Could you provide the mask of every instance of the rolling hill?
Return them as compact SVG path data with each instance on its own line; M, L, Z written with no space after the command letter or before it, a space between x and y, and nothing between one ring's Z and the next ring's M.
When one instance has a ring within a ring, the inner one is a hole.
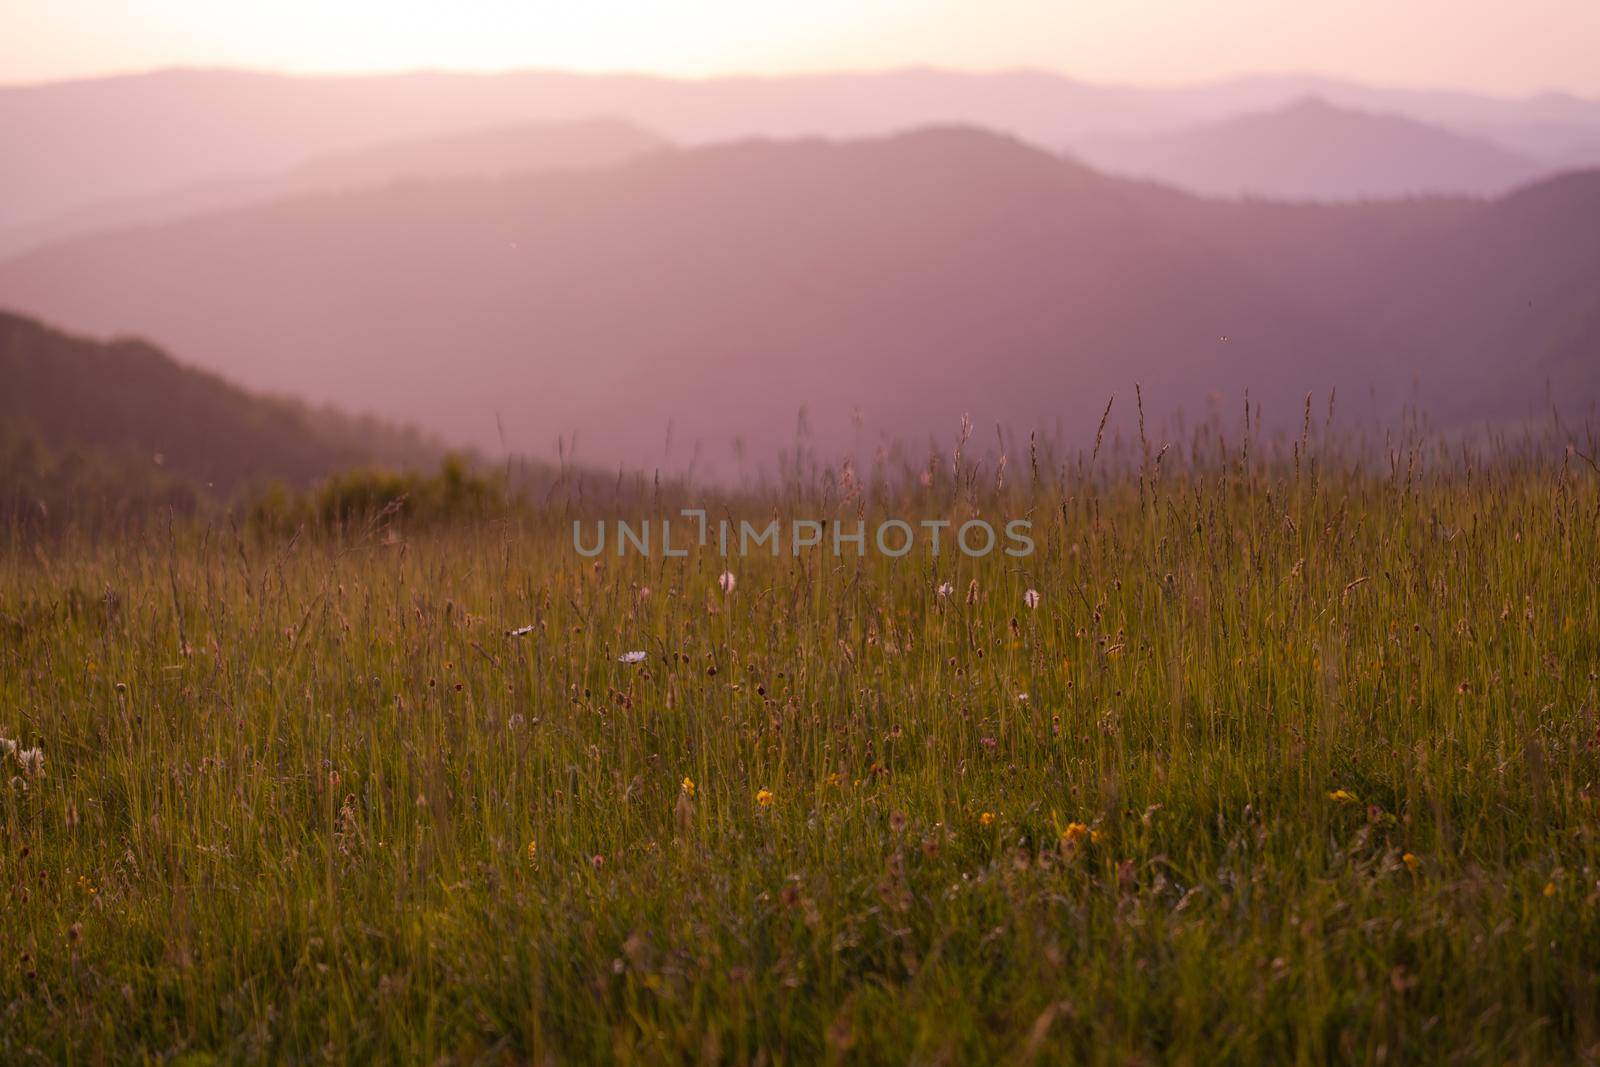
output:
M865 141L751 142L666 153L602 172L443 181L296 199L143 229L72 239L0 265L0 301L94 331L135 331L250 386L373 410L475 444L551 454L558 435L579 435L582 459L607 463L682 462L696 445L726 463L736 436L756 458L793 443L797 410L806 406L815 438L831 445L924 440L970 412L979 425L1090 428L1111 392L1127 398L1138 381L1152 418L1234 404L1245 388L1285 423L1297 421L1304 394L1338 389L1352 418L1385 413L1416 399L1448 419L1517 418L1545 404L1547 372L1565 403L1592 403L1593 295L1582 280L1600 277L1600 174L1578 174L1495 201L1455 199L1331 207L1212 201L1102 175L1010 139L971 129L936 129Z
M1305 201L1329 201L1390 198L1439 192L1495 196L1534 179L1554 168L1488 142L1398 116L1339 108L1312 96L1278 110L1252 114L1152 136L1092 139L1073 146L1073 154L1101 170L1162 181L1201 195L1248 196Z
M0 311L0 468L4 468L8 503L15 494L62 501L85 496L186 500L204 495L223 500L274 481L300 487L339 469L372 463L401 467L435 463L440 450L417 436L371 419L355 419L285 400L252 395L214 375L183 366L155 347L136 340L101 342L65 334L26 317Z

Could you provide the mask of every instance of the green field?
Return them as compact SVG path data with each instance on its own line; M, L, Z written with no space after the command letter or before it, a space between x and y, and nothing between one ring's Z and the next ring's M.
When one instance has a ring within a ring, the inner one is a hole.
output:
M983 464L916 479L827 478L709 499L712 515L1032 519L1032 557L793 555L583 558L572 549L572 519L673 515L686 500L645 487L609 512L563 490L486 519L269 533L205 514L108 535L12 536L0 552L0 733L17 747L0 755L0 1062L933 1063L1582 1062L1600 1047L1600 478L1585 447L1402 447L1366 463L1301 440L1251 456L1198 438L1195 449Z

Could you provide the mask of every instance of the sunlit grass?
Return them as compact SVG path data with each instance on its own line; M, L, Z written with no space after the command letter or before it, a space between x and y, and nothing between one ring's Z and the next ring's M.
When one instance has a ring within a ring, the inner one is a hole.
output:
M1419 448L1377 465L1312 456L1303 443L1272 457L1092 459L977 468L902 487L825 479L714 502L728 514L1032 518L1033 557L767 555L581 559L569 523L601 517L569 495L495 521L425 531L240 538L224 523L153 527L124 539L12 545L0 558L0 735L43 754L43 770L0 751L0 874L9 894L0 933L0 1059L11 1062L142 1058L802 1062L1162 1061L1574 1061L1600 1043L1600 893L1595 872L1600 780L1600 474L1570 456L1465 458ZM677 514L644 491L634 515Z

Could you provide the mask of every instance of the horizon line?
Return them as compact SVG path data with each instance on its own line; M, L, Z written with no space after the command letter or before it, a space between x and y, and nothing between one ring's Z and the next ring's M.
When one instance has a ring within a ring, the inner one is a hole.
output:
M221 64L176 63L26 81L0 81L0 91L49 89L54 87L176 75L223 74L289 80L346 80L419 77L493 78L537 74L588 79L634 79L703 85L721 82L903 76L911 73L979 78L1035 77L1051 79L1083 87L1125 92L1174 93L1210 89L1253 82L1307 80L1339 87L1395 92L1456 95L1507 102L1563 100L1600 105L1600 94L1591 95L1568 88L1554 87L1511 93L1449 84L1366 81L1345 75L1306 70L1252 71L1196 80L1168 82L1102 81L1079 77L1067 71L1024 65L977 67L930 63L909 63L870 67L818 67L766 72L734 70L703 74L622 68L584 68L534 65L497 67L403 66L363 69L316 68L294 69Z

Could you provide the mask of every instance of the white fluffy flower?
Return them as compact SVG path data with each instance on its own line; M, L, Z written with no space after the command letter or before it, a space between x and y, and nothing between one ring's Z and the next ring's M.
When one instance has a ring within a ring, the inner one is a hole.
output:
M942 599L947 598L952 594L953 590L952 584L948 582L944 582L937 587L936 592L937 596Z
M618 658L618 662L624 664L635 664L643 662L647 659L647 651L627 651Z
M721 574L718 580L719 587L726 594L732 592L736 585L736 576L730 571Z
M1041 594L1035 589L1030 588L1024 593L1023 600L1026 606L1031 609L1037 608L1041 599Z
M35 747L29 749L16 751L16 756L24 772L35 777L42 775L44 766L44 755L41 748Z

